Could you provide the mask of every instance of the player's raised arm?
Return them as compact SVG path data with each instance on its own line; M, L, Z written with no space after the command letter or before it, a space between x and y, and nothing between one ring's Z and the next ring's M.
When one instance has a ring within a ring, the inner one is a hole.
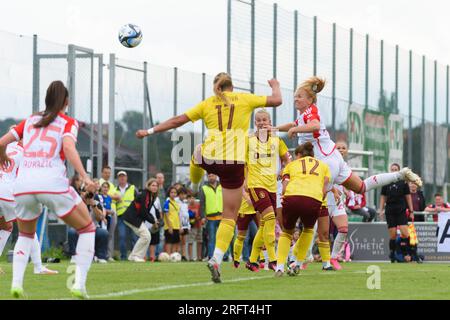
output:
M136 133L136 137L140 139L152 134L162 132L168 131L168 130L180 127L190 121L190 120L185 113L181 115L175 116L159 124L154 127L147 130L143 129L137 131Z
M281 93L280 84L278 80L276 79L272 79L267 81L272 90L272 95L267 97L266 107L277 107L281 105L282 103L282 97Z
M8 167L10 163L11 159L7 156L6 152L6 149L7 145L15 141L16 141L16 139L12 133L10 132L9 132L0 138L0 167Z

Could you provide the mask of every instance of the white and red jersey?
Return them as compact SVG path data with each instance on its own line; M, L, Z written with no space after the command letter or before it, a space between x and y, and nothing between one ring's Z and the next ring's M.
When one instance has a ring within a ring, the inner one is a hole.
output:
M297 126L301 126L305 125L311 121L315 119L320 122L320 129L316 131L309 133L298 133L298 144L300 145L307 142L311 142L314 147L314 155L316 159L322 160L326 157L330 155L335 149L335 143L332 141L324 123L321 119L319 110L316 105L313 104L305 110L295 121Z
M46 193L57 194L64 193L69 191L69 179L67 178L66 167L64 163L65 157L63 150L63 138L67 136L71 138L76 142L78 133L78 122L62 113L59 113L55 120L46 127L42 128L35 128L34 125L43 117L40 115L32 115L10 131L18 140L23 139L23 159L20 164L18 174L14 186L14 196L26 194L33 194Z
M23 157L23 148L18 142L13 142L7 146L6 151L7 155L11 161L9 167L5 170L0 169L0 200L14 201L13 190L13 185L15 180L17 176L18 169Z
M366 202L365 195L363 194L358 194L350 190L349 189L348 198L347 196L346 206L351 210L356 210L354 209L356 205L360 206L362 208L366 206Z

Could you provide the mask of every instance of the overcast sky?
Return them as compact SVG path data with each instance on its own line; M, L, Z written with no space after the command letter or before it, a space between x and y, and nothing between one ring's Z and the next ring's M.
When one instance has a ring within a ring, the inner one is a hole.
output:
M113 52L119 57L139 61L146 60L152 63L168 66L174 66L193 71L214 74L226 68L226 0L129 0L125 1L107 0L18 0L10 1L2 0L0 14L0 30L26 35L38 34L41 38L64 44L72 43L94 49L98 52L108 53ZM357 33L369 33L379 39L385 39L387 43L398 44L405 49L411 49L432 59L437 59L444 64L450 63L450 38L448 34L450 27L450 2L445 0L412 1L402 0L322 0L318 1L278 0L280 7L293 10L298 9L300 13L310 16L317 15L323 21L334 22L343 27L353 27ZM132 49L123 48L117 40L117 31L124 23L134 23L140 26L143 31L143 41L139 47Z

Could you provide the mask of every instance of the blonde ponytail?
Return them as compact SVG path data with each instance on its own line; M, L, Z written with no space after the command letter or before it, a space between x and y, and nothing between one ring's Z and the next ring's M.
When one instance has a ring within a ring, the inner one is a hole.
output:
M213 89L215 95L223 101L224 101L225 105L230 105L228 98L223 94L223 89L233 87L233 85L231 77L229 74L222 72L215 76L213 84L214 84Z
M300 89L302 89L306 91L309 96L313 99L313 103L317 102L317 94L321 92L323 89L325 85L326 81L323 79L316 76L313 76L303 82L297 89L295 93L296 95L298 94Z

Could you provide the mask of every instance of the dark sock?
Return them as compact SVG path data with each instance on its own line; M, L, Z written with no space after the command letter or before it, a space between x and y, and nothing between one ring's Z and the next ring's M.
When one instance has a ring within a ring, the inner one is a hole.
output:
M409 254L408 249L409 245L409 238L401 238L400 243L400 249L403 256L404 257L408 255Z
M391 239L389 243L389 248L391 252L394 252L396 247L396 241L395 239Z

